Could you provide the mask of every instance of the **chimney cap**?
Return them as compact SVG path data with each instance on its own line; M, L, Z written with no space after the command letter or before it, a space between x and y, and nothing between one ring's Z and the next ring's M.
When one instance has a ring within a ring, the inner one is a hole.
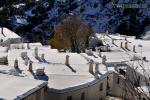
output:
M71 57L68 55L66 55L66 57Z
M90 59L89 62L92 63L94 62L93 59Z

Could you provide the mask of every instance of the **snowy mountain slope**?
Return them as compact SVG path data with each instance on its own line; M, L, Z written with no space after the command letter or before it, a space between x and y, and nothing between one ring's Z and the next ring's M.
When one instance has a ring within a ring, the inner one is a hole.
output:
M16 14L16 15L10 17L10 27L15 31L27 39L31 41L41 41L42 43L46 43L48 39L52 36L53 32L53 29L65 18L72 12L78 14L83 20L87 25L91 25L92 26L94 31L97 32L104 32L107 30L113 33L118 32L124 34L131 35L135 35L139 36L144 32L146 27L150 24L150 9L149 7L142 9L128 9L118 8L114 7L112 1L110 0L44 0L42 1L34 4L28 5L28 9L26 9L20 10L24 13L20 15ZM145 3L150 4L150 0L145 0L144 2L140 0L133 0L131 1L135 1L132 3L138 3L140 4ZM131 0L115 0L117 4L125 3L129 3Z

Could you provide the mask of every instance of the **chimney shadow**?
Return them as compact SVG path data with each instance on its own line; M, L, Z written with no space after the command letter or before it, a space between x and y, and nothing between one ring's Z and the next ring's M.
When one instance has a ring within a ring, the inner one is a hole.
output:
M113 46L114 44L117 48L119 46L113 43Z
M72 68L69 64L65 65L73 72L76 73L76 70Z
M122 47L123 50L127 52L128 50Z
M92 54L86 54L89 56L93 56L94 58L98 58L96 55Z
M93 54L92 56L95 58L99 58L97 56Z
M32 71L31 73L34 78L34 79L39 80L48 81L49 79L49 78L46 74L39 76L41 75L37 75Z
M37 57L36 58L41 64L42 62L45 63L50 64L50 62L49 62L43 58Z
M49 77L45 74L41 76L37 76L36 74L38 80L48 81L49 79Z
M94 75L94 72L88 72L93 75Z
M19 73L22 73L23 70L20 70L20 68L18 68L15 70Z
M96 74L103 75L102 73L98 72L96 72L98 73Z
M127 47L126 50L130 51Z

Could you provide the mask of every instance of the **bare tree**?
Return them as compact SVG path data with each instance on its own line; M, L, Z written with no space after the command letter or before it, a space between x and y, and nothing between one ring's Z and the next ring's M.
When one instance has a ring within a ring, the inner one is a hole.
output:
M128 61L127 63L128 63L127 71L126 69L126 74L124 75L124 79L122 80L122 84L119 85L123 92L122 93L122 98L129 100L150 100L150 96L149 95L150 89L149 85L150 81L149 78L150 80L150 75L147 68L146 67L143 63L147 63L148 62L144 62L143 60L138 60L130 62L130 65Z
M55 33L53 38L54 39L50 40L50 44L54 47L57 47L55 48L59 49L59 47L67 49L71 49L72 52L80 52L80 51L85 49L88 45L88 40L90 35L92 31L91 27L89 27L83 23L84 22L80 19L81 18L75 15L74 15L72 16L71 16L62 21L62 23L55 29ZM57 44L56 42L57 40Z

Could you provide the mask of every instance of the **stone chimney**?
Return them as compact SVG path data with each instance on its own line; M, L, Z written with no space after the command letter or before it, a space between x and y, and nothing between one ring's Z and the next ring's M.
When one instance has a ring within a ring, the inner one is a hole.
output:
M35 58L38 58L38 48L36 46L34 53L35 51Z
M133 52L136 52L135 47L135 45L133 45Z
M92 60L90 60L89 65L89 72L92 73L93 73L93 65L94 61Z
M112 44L114 44L114 39L112 39Z
M99 63L95 63L95 73L98 73L99 71Z
M107 61L105 54L102 58L102 64L106 64L106 60Z
M97 46L95 49L96 53L100 52L99 51Z
M29 62L29 69L28 69L30 72L34 71L32 69L32 63L34 62L30 61Z
M14 68L16 69L20 68L18 66L18 61L19 60L15 59L14 64Z
M123 42L121 42L120 47L121 48L123 48Z
M28 64L29 58L26 56L24 60L25 62L26 67Z
M125 42L125 48L128 49L128 42Z
M41 56L41 59L45 59L45 55L43 53Z
M36 69L36 75L41 76L45 74L44 69L46 68L42 67L40 67Z
M69 55L66 55L66 60L65 64L68 65L69 65Z
M30 49L30 46L28 42L27 45L27 49Z
M102 55L102 54L99 50L98 56L101 57Z
M3 27L1 27L1 34L5 34L3 32Z

